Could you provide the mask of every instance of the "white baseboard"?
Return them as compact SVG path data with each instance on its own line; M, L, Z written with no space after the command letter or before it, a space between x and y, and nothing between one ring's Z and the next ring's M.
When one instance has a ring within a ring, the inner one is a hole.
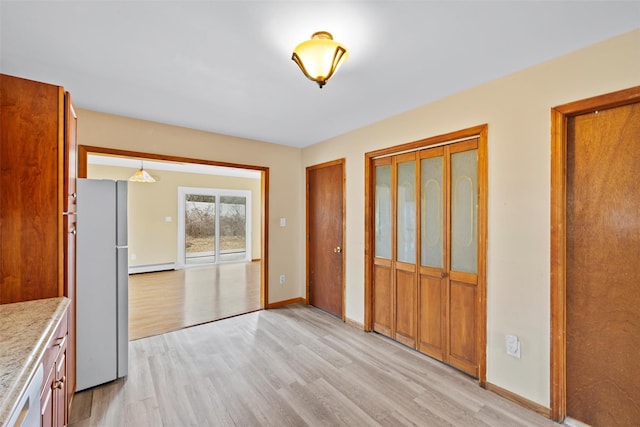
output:
M173 270L177 269L175 263L164 263L162 264L154 264L135 266L129 266L128 270L128 274L133 274L164 271Z

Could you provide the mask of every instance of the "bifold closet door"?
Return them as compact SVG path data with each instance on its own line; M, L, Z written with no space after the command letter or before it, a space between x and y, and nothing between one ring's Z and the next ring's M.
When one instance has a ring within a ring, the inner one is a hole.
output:
M448 275L447 340L448 346L447 363L475 377L478 376L478 357L477 353L478 331L477 319L478 279L478 156L477 145L478 141L474 139L449 146L444 151L448 151L450 168L448 175L450 190L448 206L450 210L448 230L449 259L445 265L450 265Z
M391 265L395 281L395 325L392 324L393 338L408 346L415 347L417 332L417 286L416 282L417 262L417 235L416 152L393 157L396 165L395 218L396 249L395 262Z
M477 377L478 307L478 138L465 141L375 160L375 252L373 270L373 329L402 343Z
M395 180L392 173L392 159L389 157L375 160L374 164L375 176L375 192L374 229L375 241L373 271L373 330L391 338L392 332L392 320L394 299L392 289L392 277L391 270L393 249L392 245L393 239L392 221L393 217L392 196Z
M420 296L419 305L419 334L418 349L422 352L442 361L445 357L446 351L446 322L448 290L447 266L445 265L446 243L445 237L446 219L445 205L447 192L445 174L444 148L440 147L420 152L420 257L419 292Z

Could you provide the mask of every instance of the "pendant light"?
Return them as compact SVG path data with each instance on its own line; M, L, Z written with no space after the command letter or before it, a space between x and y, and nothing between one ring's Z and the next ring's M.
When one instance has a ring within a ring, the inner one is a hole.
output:
M143 162L141 159L141 168L131 176L127 181L136 182L153 183L157 181L145 170L144 171Z
M345 47L341 44L335 41L330 33L325 31L320 31L313 34L310 40L305 41L301 43L295 48L291 59L298 65L307 78L317 83L321 89L340 66L348 57L348 53Z

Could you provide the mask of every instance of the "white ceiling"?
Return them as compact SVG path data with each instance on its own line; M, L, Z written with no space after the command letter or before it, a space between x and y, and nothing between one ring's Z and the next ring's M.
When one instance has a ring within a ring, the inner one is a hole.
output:
M307 146L608 38L640 27L640 1L225 1L0 1L0 71L5 73L61 85L71 92L77 107L298 147ZM319 29L328 31L351 51L349 59L323 89L305 78L290 58L293 47Z

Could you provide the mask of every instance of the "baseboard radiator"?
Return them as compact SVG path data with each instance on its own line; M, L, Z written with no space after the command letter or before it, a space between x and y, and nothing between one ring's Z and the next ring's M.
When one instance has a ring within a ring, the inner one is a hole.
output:
M161 264L151 264L135 266L129 266L128 270L128 274L134 274L154 272L167 271L176 269L175 263L163 263Z

